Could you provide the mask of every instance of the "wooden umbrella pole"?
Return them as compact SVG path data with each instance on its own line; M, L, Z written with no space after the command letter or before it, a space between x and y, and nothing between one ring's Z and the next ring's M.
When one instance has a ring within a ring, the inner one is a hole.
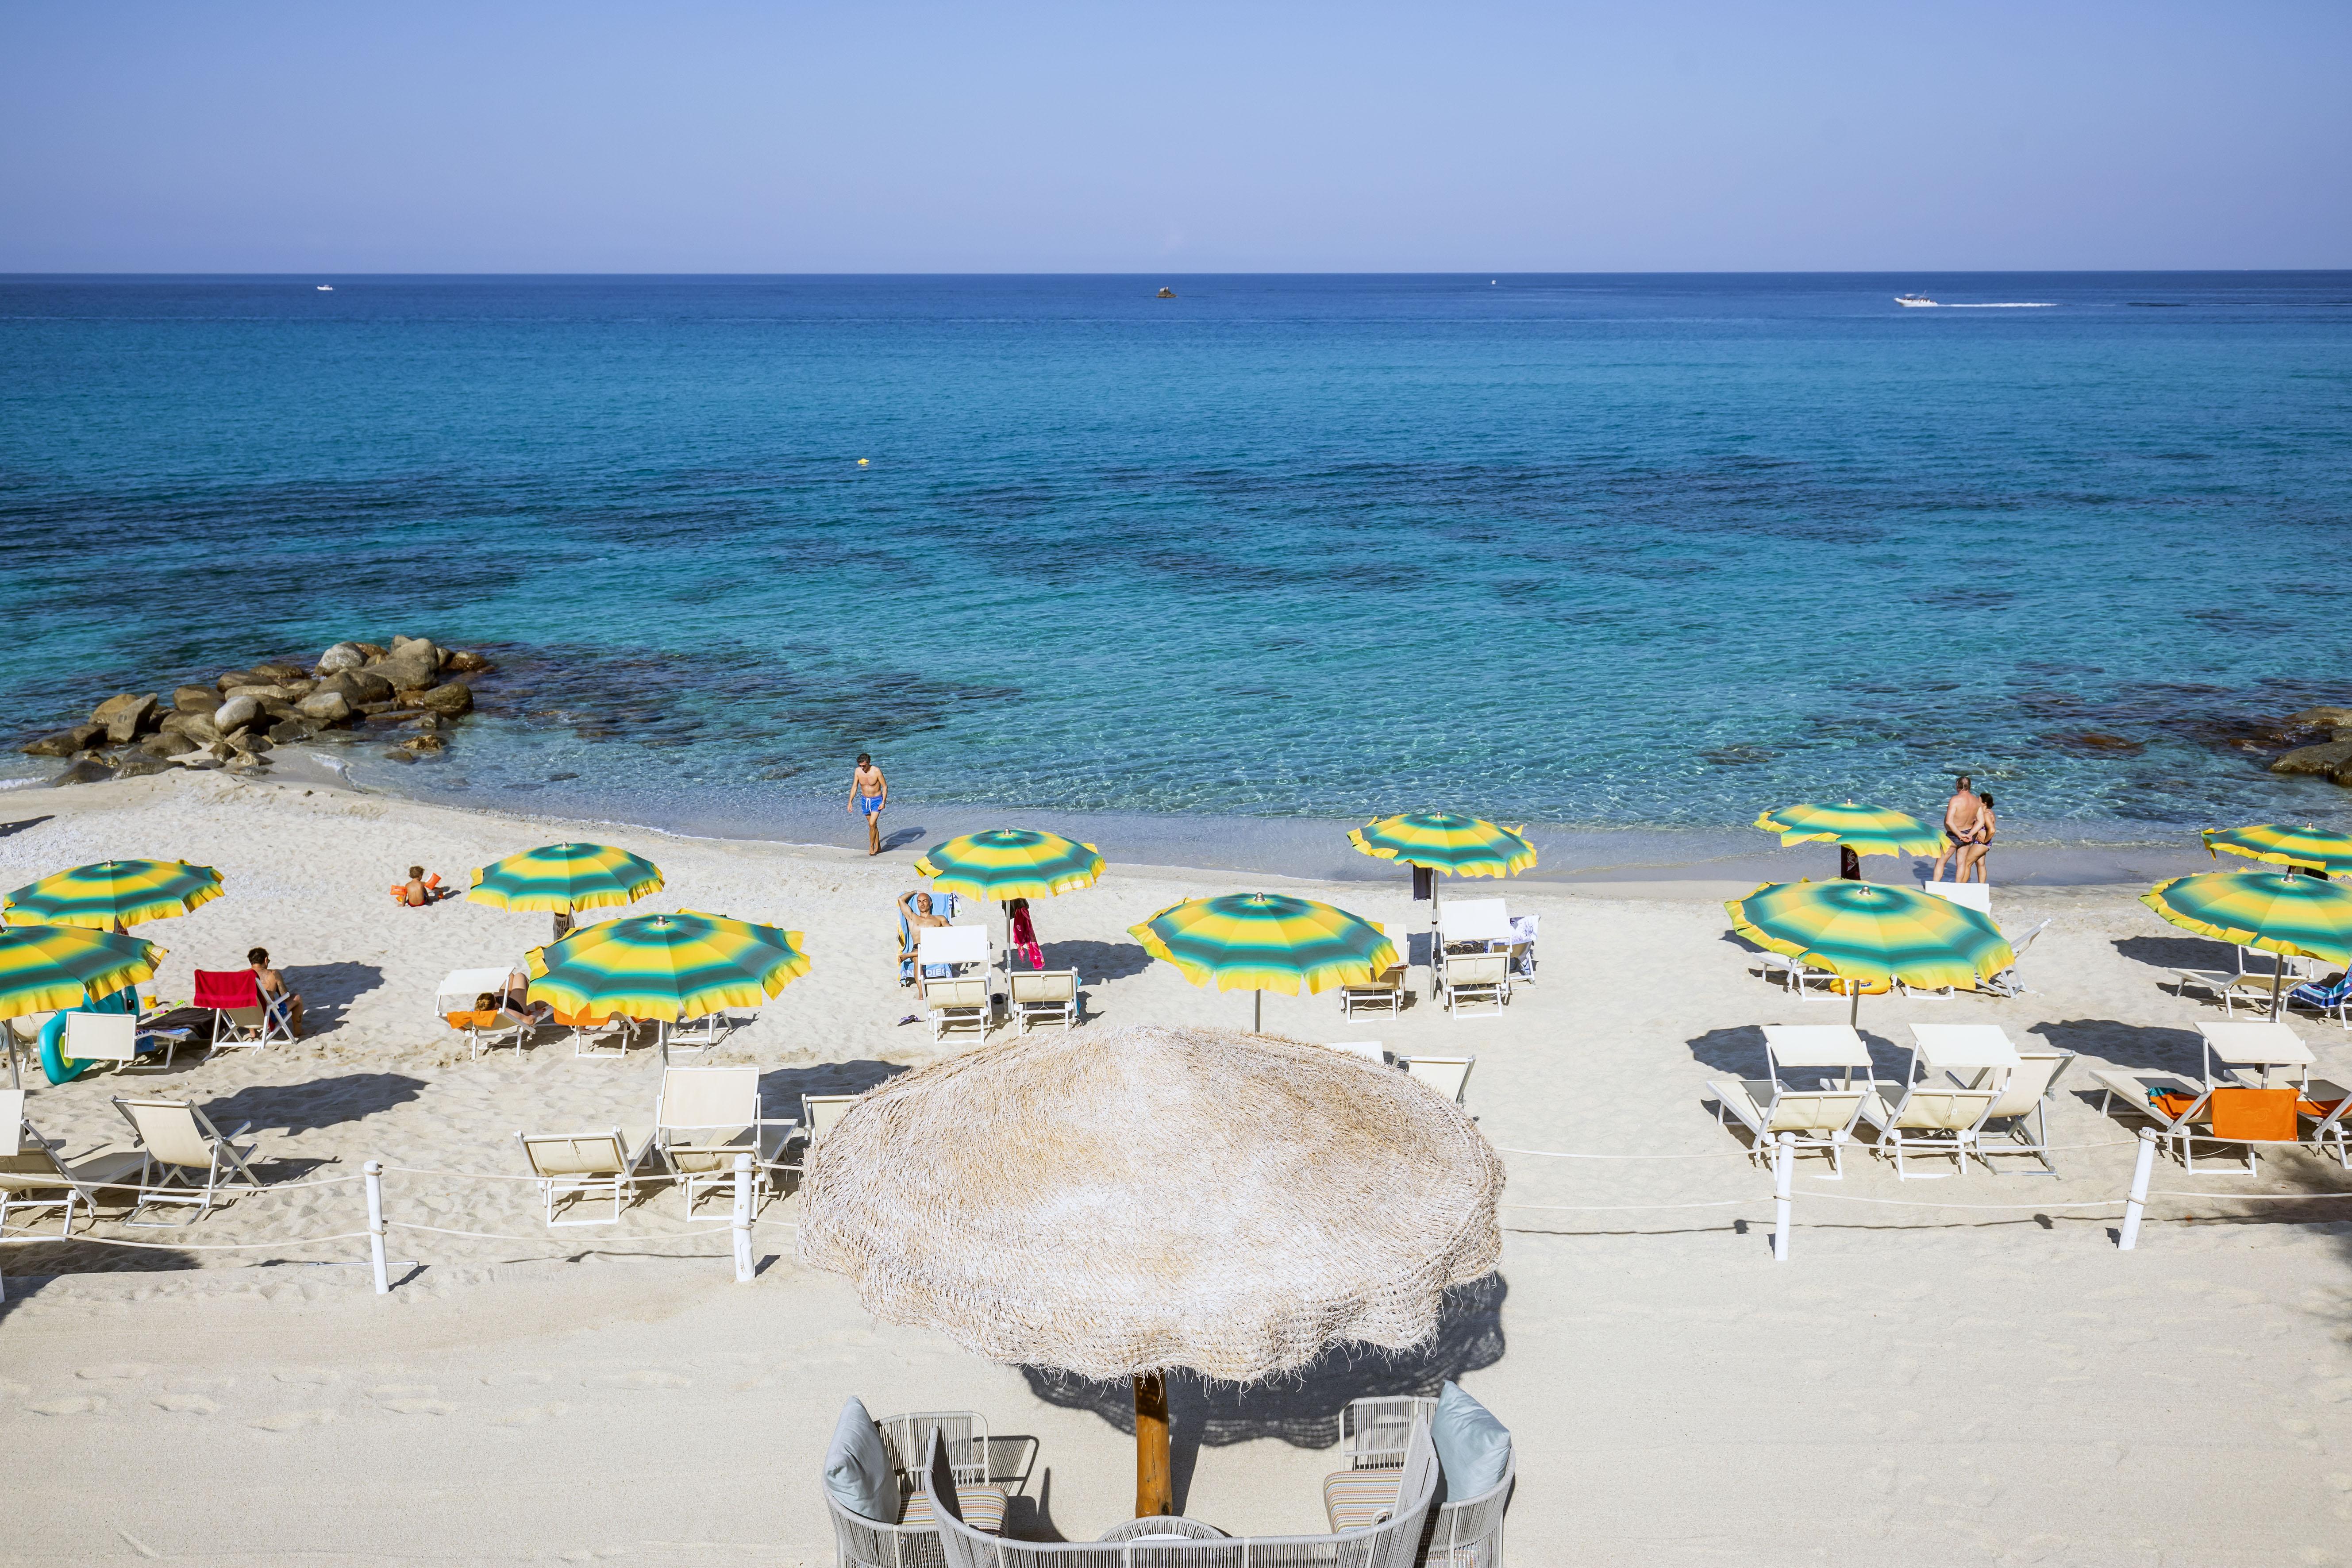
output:
M1136 1414L1137 1471L1135 1516L1142 1519L1173 1514L1167 1396L1164 1375L1156 1372L1136 1375L1132 1378Z

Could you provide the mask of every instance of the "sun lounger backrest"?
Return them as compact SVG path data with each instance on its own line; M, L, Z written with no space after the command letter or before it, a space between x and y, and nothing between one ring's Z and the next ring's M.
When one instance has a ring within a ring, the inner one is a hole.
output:
M544 1177L609 1174L621 1171L626 1163L621 1134L615 1130L601 1133L518 1134L533 1173Z
M17 1089L0 1090L0 1155L13 1153L18 1146L25 1131L24 1116L26 1090Z
M803 1095L803 1124L808 1136L813 1141L820 1138L838 1122L847 1109L860 1097L854 1095Z
M1076 996L1076 976L1075 972L1024 972L1012 976L1012 996L1015 1002L1055 1002L1071 1000Z
M257 978L252 970L247 969L223 972L194 971L194 1007L222 1010L259 1007L260 1004Z
M2021 1066L2010 1070L1999 1099L1989 1112L1989 1117L2004 1119L2025 1115L2045 1096L2061 1068L2072 1058L2073 1053L2020 1053Z
M164 1100L136 1100L118 1097L115 1101L131 1121L145 1152L157 1163L185 1167L209 1168L213 1162L212 1142L199 1124L193 1105Z
M129 1063L135 1059L136 1019L128 1014L98 1014L72 1010L65 1015L67 1021L62 1054L70 1058Z
M750 1065L693 1068L673 1067L665 1070L656 1121L661 1129L704 1130L751 1127L759 1118L758 1068Z
M941 978L926 977L919 982L919 998L930 1005L945 1007L976 1007L988 1005L991 982L988 976Z
M1981 1122L2000 1091L1996 1089L1957 1089L1925 1087L1913 1088L1895 1114L1893 1125L1907 1131L1958 1131L1974 1128Z
M1409 1075L1423 1082L1444 1098L1459 1103L1466 1089L1466 1080L1475 1064L1475 1058L1453 1058L1429 1057L1412 1058L1408 1065Z
M1441 907L1440 920L1442 938L1447 942L1481 941L1509 942L1513 935L1504 899L1485 899L1449 900Z
M1773 1100L1766 1132L1835 1131L1851 1128L1858 1116L1865 1090L1781 1091Z
M1444 962L1445 983L1450 986L1500 984L1508 979L1509 954L1503 952L1451 955Z

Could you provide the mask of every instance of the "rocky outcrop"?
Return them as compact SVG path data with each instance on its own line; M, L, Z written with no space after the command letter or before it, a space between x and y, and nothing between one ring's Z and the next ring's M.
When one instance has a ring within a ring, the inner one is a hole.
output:
M2333 776L2352 763L2352 737L2292 750L2272 762L2268 770L2275 773Z
M69 761L58 784L140 776L177 767L266 770L273 747L320 738L355 739L360 729L398 726L417 731L407 745L393 748L404 763L442 753L448 743L442 731L472 711L478 699L465 677L491 671L491 661L478 653L444 648L427 637L400 635L388 647L355 639L333 644L310 665L277 658L220 673L209 685L193 682L173 687L166 702L153 693L120 692L99 704L87 721L21 742L24 754Z

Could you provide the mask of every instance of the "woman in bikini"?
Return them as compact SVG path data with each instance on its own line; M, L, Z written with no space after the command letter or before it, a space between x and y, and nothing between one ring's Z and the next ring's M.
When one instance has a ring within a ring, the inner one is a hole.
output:
M1989 791L1977 795L1979 807L1976 826L1961 845L1956 879L1961 882L1969 881L1972 870L1976 882L1987 882L1984 862L1997 828L1993 796Z

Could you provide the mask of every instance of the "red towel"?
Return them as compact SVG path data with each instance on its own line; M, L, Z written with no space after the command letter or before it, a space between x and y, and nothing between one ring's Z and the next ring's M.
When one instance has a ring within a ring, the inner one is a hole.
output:
M1035 935L1029 910L1024 907L1013 911L1011 921L1011 939L1014 950L1024 956L1034 970L1043 970L1042 949Z
M253 1008L261 1005L257 974L248 969L225 972L194 971L194 1005L199 1008L220 1009Z

